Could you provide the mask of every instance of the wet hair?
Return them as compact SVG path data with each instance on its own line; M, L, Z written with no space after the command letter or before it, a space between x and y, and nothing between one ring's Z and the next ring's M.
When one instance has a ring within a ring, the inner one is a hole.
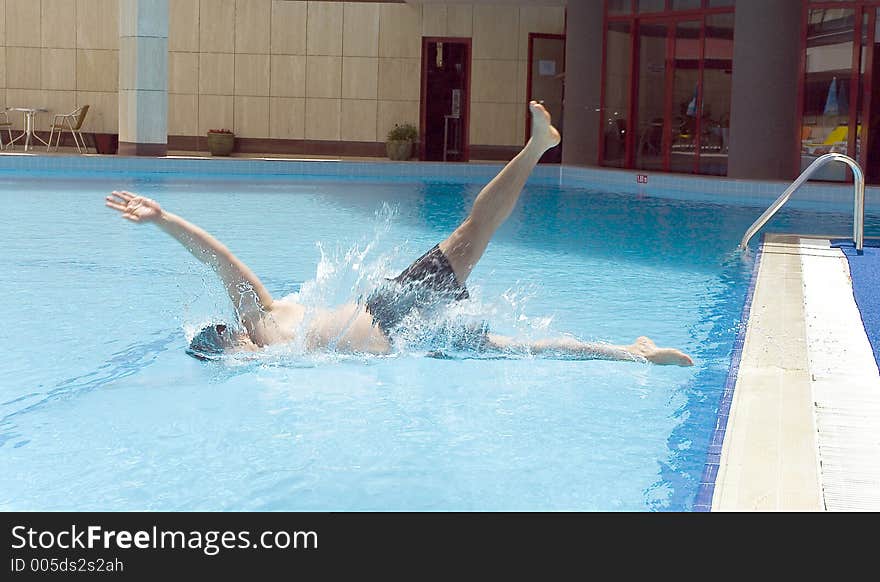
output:
M201 360L213 360L222 356L226 349L232 346L234 342L234 332L226 325L221 323L209 325L205 327L193 337L186 351L187 354Z

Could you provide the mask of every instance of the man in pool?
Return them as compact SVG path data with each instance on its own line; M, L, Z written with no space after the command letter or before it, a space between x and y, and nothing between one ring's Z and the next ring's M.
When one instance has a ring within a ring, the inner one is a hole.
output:
M545 152L559 143L560 137L544 107L533 101L530 105L532 120L532 137L525 146L478 195L468 216L449 237L424 254L398 276L387 281L362 302L354 302L316 313L305 325L306 307L286 299L274 299L255 274L220 242L204 230L161 208L156 201L127 192L114 192L106 198L106 205L132 222L153 223L177 240L202 262L212 267L222 281L240 321L241 332L221 324L205 327L192 341L188 353L201 358L215 357L226 351L255 351L265 346L301 339L309 350L333 349L353 353L386 354L391 352L395 336L411 312L428 313L469 297L465 282L482 256L496 230L510 215L531 172ZM565 337L524 343L492 333L482 327L464 329L459 339L462 345L484 352L546 354L559 357L647 362L665 365L693 366L691 357L676 349L658 348L649 338L641 337L629 346L588 343Z

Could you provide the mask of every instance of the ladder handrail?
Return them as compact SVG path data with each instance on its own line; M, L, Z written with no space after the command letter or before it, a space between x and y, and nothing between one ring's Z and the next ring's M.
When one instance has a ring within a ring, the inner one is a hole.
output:
M859 254L863 252L865 183L864 174L858 163L853 159L845 155L837 153L830 153L817 158L751 226L745 234L739 246L744 249L754 234L767 223L800 187L817 171L828 163L834 161L839 161L848 165L852 170L854 177L855 198L854 203L853 238L856 249Z

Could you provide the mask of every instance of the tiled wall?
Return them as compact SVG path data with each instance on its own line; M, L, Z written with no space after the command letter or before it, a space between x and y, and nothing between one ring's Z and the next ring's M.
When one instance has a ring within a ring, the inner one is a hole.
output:
M481 145L520 145L524 138L528 32L562 33L564 25L563 7L522 7L457 4L418 4L273 0L170 0L169 63L169 135L203 135L209 128L228 127L240 137L359 141L381 141L396 122L419 123L421 36L473 37L471 143Z
M421 36L472 37L472 99L470 140L473 145L520 145L524 138L528 32L563 33L564 8L499 5L375 3L280 0L169 0L169 135L201 136L210 128L232 128L240 137L359 141L381 141L396 122L419 122ZM0 106L43 106L54 113L67 112L84 103L92 105L85 127L87 131L116 132L118 127L118 0L0 0ZM48 127L49 115L39 117L39 130Z
M0 106L43 107L54 113L68 113L79 105L88 103L92 107L85 123L88 131L116 133L118 125L118 0L0 0ZM43 114L37 117L37 129L48 129L51 115ZM20 114L11 112L12 121L21 126Z

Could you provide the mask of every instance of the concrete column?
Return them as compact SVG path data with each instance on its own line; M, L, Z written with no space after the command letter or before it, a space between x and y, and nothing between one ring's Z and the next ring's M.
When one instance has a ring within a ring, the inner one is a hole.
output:
M601 77L603 49L603 2L595 1L567 2L566 69L563 130L563 163L571 165L594 166L598 165L598 142L600 118Z
M734 62L733 66L728 177L735 178L778 180L791 180L798 174L799 166L797 162L798 134L797 103L800 68L802 0L737 0L735 18Z
M168 98L167 89L168 67L168 0L119 0L120 41L119 46L119 155L165 155L167 151L167 116Z

